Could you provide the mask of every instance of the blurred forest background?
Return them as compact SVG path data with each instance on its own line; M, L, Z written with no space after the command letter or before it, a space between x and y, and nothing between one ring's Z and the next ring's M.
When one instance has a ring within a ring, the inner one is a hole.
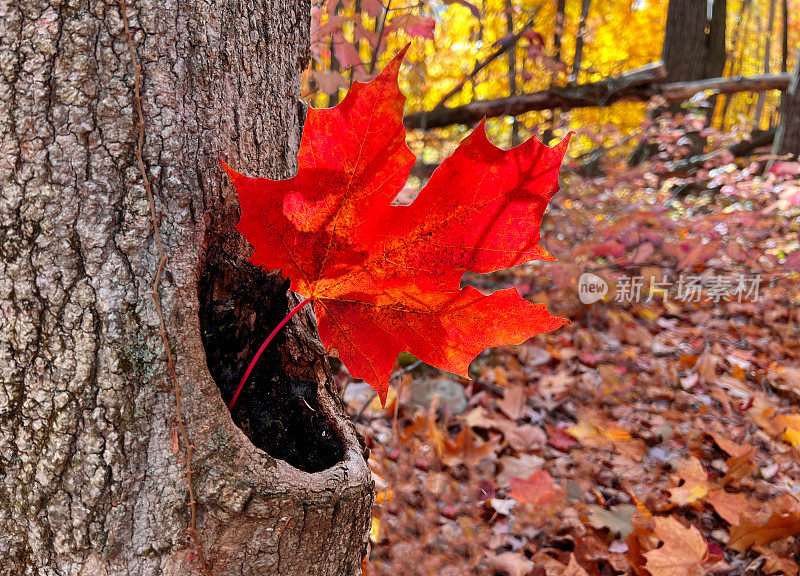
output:
M473 363L471 382L436 372L411 358L400 358L387 409L381 409L370 389L340 368L337 376L343 399L372 451L370 462L378 489L367 574L593 575L798 574L800 521L800 336L798 329L800 290L800 90L797 86L800 9L799 0L330 0L313 8L312 64L303 77L303 99L318 108L337 104L354 81L370 79L404 44L412 43L401 73L409 145L418 159L400 202L409 202L434 170L485 115L490 140L506 149L534 136L551 145L575 131L562 174L562 186L544 219L541 242L560 261L535 263L488 275L468 275L464 281L487 291L512 286L573 324L520 346L488 350ZM594 302L581 301L579 279L585 274L608 293Z
M489 116L488 129L498 145L513 145L535 134L549 144L572 129L579 135L570 148L573 156L607 146L611 158L629 152L642 134L650 96L660 93L654 86L719 78L740 79L721 86L708 82L667 95L685 111L709 116L709 127L724 134L742 137L774 128L778 124L781 93L797 60L800 37L800 4L795 0L686 1L648 0L615 1L437 0L332 0L314 8L312 28L312 68L305 74L304 98L317 107L335 105L353 80L369 80L404 44L411 42L402 85L407 97L408 128L422 128L409 137L410 146L428 164L437 162L483 115ZM479 102L483 105L472 110L467 105ZM760 81L757 91L748 91Z

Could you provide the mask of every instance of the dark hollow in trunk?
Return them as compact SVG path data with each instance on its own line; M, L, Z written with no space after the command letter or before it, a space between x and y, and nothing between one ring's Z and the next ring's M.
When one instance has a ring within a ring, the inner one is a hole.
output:
M344 453L342 441L319 411L318 382L288 375L279 352L286 341L286 331L278 334L259 360L232 411L233 420L257 447L303 471L316 472L329 468L341 460ZM287 297L288 284L276 274L268 274L248 263L232 264L224 260L209 263L200 283L200 314L203 340L209 371L222 392L223 401L229 403L245 369L263 341L290 308Z

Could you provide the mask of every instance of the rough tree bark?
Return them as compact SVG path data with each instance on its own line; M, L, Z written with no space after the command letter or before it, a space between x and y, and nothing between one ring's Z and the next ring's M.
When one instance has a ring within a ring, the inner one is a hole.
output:
M185 446L172 442L176 419L182 416L195 449L193 482L198 502L197 528L210 574L356 575L364 553L370 517L372 485L361 442L331 388L326 366L308 313L304 312L263 360L248 391L232 417L224 402L261 338L289 306L283 280L245 265L247 246L233 230L238 208L235 193L217 166L219 157L245 172L286 178L295 168L303 111L298 105L299 73L308 61L309 1L127 0L133 43L143 70L142 94L146 131L143 159L154 190L167 261L160 289L166 328L183 397L183 415L177 414L158 319L150 291L159 264L147 202L136 160L137 125L134 104L134 75L119 4L108 0L0 1L0 524L0 573L5 575L140 576L198 574L198 562L187 540Z

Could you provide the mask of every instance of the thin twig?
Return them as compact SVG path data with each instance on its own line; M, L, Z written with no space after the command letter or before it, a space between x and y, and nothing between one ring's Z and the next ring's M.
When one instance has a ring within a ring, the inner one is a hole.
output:
M468 82L475 78L478 73L496 59L509 50L515 48L519 40L528 29L532 27L539 12L539 7L536 7L533 14L517 33L512 35L509 39L501 44L498 49L481 62L476 62L471 73L460 80L458 84L441 98L433 109L440 109L454 96L460 92Z
M383 38L388 14L391 8L391 0L389 0L384 10L378 30L378 40L371 56L371 58L369 70L370 74L374 72Z
M187 530L194 547L203 574L210 575L201 544L197 536L196 526L197 506L192 477L193 473L192 464L194 446L189 440L182 414L182 405L181 390L174 367L174 362L164 319L163 311L158 291L160 282L167 260L164 250L158 225L158 217L151 185L146 170L143 158L143 149L145 133L145 123L141 100L141 69L137 59L129 26L127 11L126 0L119 0L126 39L134 71L134 102L138 120L138 140L135 154L142 177L150 210L151 222L156 243L159 262L151 290L160 325L160 332L164 345L170 376L172 381L177 417L175 422L180 433L185 449L185 473L189 495L188 509L191 515Z

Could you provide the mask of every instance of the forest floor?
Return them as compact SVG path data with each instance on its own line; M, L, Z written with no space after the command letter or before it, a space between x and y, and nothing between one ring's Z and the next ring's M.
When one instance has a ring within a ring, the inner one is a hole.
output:
M798 574L800 522L800 333L798 326L800 251L800 164L779 162L763 175L763 163L740 167L722 157L693 176L668 176L666 162L632 170L620 165L610 167L614 177L566 177L546 216L541 241L558 259L464 280L486 291L515 285L524 296L571 320L571 325L523 344L487 351L473 362L471 382L413 364L399 375L384 411L360 384L339 373L347 405L370 449L377 494L367 575L604 575ZM588 305L578 300L579 277L586 271L598 276L589 283L608 286L607 297Z

